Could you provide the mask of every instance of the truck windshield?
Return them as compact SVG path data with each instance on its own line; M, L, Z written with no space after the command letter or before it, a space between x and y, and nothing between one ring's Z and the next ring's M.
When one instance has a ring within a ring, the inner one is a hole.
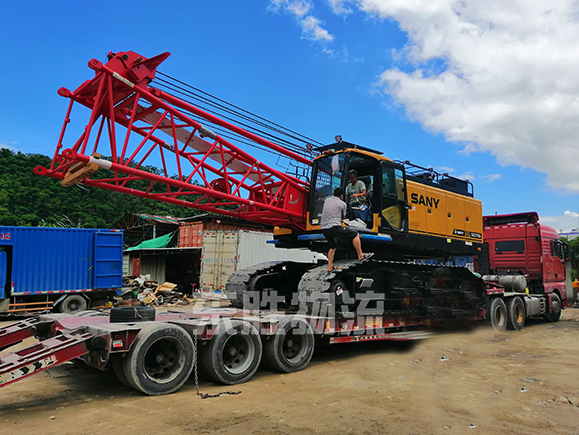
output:
M320 222L324 202L328 197L332 196L335 188L342 187L343 174L345 166L344 153L331 156L323 157L316 160L316 164L317 168L315 178L312 184L312 191L310 203L310 223L317 226Z

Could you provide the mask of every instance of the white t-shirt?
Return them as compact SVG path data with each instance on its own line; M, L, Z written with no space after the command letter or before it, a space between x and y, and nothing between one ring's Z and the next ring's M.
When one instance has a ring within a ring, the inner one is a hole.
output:
M325 200L322 212L321 223L321 229L327 229L331 228L335 226L340 226L342 221L343 216L345 216L347 211L347 205L340 198L335 196L331 196Z

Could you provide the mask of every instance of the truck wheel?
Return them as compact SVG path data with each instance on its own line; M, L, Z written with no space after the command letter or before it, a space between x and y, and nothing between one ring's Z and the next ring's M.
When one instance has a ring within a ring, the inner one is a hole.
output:
M123 356L120 354L116 354L111 357L111 366L115 375L119 381L127 387L131 387L128 382L124 373L123 366Z
M87 308L87 300L83 296L76 294L69 295L62 301L58 305L58 311L62 313L73 314L81 311L85 311Z
M490 310L490 322L492 326L496 331L500 332L504 332L507 327L507 311L506 306L503 300L499 298L494 298L491 303Z
M257 329L250 323L238 320L228 320L220 323L214 336L202 353L203 363L205 369L210 378L218 382L229 385L238 384L248 381L255 373L259 366L262 354L262 343Z
M154 307L136 306L120 306L111 308L110 313L110 323L128 323L148 321L154 321L156 316L156 311Z
M551 297L551 301L550 312L544 315L544 319L550 322L558 322L561 316L561 300L557 293L552 293Z
M526 314L525 309L525 305L523 301L520 297L514 297L509 299L507 304L508 316L508 325L510 329L517 330L522 330L524 326L525 322Z
M286 373L295 372L305 369L313 356L315 344L314 336L312 328L306 320L300 317L285 317L280 321L274 334L267 339L264 343L264 358L269 366L275 370Z
M165 323L151 323L142 329L138 334L130 350L125 356L122 361L123 372L129 385L138 390L148 395L163 395L175 392L187 381L192 371L194 359L196 357L192 338L182 327Z

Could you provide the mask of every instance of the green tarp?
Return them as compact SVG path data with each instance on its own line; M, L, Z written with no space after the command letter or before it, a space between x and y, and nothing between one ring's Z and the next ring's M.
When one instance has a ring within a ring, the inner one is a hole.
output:
M149 240L144 241L138 245L127 249L127 250L150 249L156 249L163 248L167 247L173 237L175 232L159 237Z

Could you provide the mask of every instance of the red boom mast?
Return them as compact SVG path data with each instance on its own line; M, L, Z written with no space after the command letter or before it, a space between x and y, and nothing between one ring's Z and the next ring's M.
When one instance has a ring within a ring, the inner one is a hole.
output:
M308 186L306 181L268 166L203 125L211 123L303 165L311 166L311 160L215 116L160 89L150 86L150 82L155 78L156 68L171 54L165 53L148 59L130 51L110 54L106 65L93 58L88 64L95 72L95 77L85 82L73 92L61 87L58 94L71 99L53 159L50 168L36 167L34 173L62 180L63 185L68 186L81 181L87 185L175 204L200 210L293 229L305 229L305 209ZM91 110L90 120L72 147L66 150L63 142L74 102L82 104ZM110 174L106 178L91 176L100 168L108 169ZM162 169L160 174L152 173L146 166L156 166Z

